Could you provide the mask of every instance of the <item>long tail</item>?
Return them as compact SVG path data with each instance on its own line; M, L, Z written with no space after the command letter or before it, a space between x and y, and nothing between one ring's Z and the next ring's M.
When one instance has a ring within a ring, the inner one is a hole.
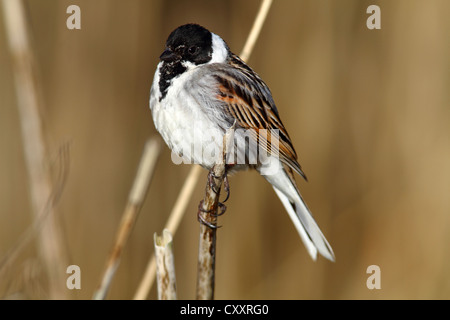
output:
M289 177L286 171L283 168L278 174L272 175L263 175L266 180L271 183L276 193L286 209L298 232L313 260L316 260L318 251L323 256L331 261L335 261L335 257L331 247L319 228L312 215L301 196L296 186Z

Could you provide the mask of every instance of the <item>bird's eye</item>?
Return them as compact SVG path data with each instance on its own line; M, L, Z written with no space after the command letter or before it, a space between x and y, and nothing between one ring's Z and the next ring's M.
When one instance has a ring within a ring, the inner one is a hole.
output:
M200 47L194 46L192 46L188 48L188 52L190 55L194 55L198 52L199 48Z

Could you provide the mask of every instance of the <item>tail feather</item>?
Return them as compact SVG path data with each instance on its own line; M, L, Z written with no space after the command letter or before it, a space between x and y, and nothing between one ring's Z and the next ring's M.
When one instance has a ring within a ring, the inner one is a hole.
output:
M330 261L335 261L335 257L331 247L318 226L295 185L289 178L286 172L282 169L282 174L270 175L264 176L272 185L276 193L280 199L289 215L306 247L313 260L316 260L318 252Z
M308 235L299 218L298 217L294 207L287 197L280 191L274 187L276 193L285 207L288 214L295 226L308 252L314 261L317 259L317 249L311 239Z

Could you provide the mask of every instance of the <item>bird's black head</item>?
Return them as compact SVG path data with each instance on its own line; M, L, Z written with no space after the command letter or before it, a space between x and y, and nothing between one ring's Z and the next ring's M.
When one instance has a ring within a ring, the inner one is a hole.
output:
M165 62L172 63L178 63L184 61L192 62L197 65L206 63L211 60L212 54L212 33L200 25L194 24L187 24L179 27L172 32L167 39L165 51L161 54L160 59Z

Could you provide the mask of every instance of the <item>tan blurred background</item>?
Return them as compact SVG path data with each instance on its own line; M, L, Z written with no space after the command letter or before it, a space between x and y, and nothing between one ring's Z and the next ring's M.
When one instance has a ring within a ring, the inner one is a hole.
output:
M315 263L310 259L296 231L271 187L254 172L243 172L231 178L231 196L226 214L219 219L216 278L216 299L450 299L450 143L449 58L450 2L446 0L342 1L275 0L249 63L271 88L283 121L290 134L309 182L299 181L299 188L336 253L336 263L331 263L320 257ZM88 1L32 0L27 3L44 104L41 113L51 161L55 162L61 145L70 142L70 167L62 195L56 207L68 263L81 267L81 290L65 291L66 299L90 299L100 280L129 192L145 141L156 133L148 106L149 93L154 71L168 34L177 26L189 22L198 22L223 37L234 52L240 53L261 1L105 0ZM0 260L5 256L32 222L31 206L10 56L1 12L0 30ZM152 185L125 250L108 298L129 299L133 297L153 249L153 233L160 233L190 167L173 165L168 148L164 145ZM0 277L0 298L45 299L49 297L47 279L34 238ZM174 240L178 295L182 299L195 299L198 229L196 211L206 180L205 170ZM368 30L366 9L371 3L381 6L381 30ZM68 30L66 9L71 3L81 7L81 30ZM378 265L381 269L381 290L369 290L366 286L368 265ZM154 287L148 298L156 299Z

